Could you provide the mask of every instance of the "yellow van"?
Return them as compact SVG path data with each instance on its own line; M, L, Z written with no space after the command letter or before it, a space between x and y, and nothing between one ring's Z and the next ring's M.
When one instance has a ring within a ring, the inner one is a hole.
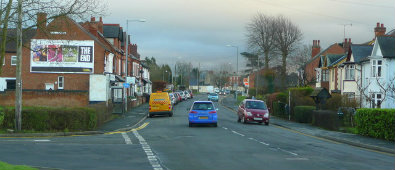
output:
M156 115L163 115L167 114L170 118L173 114L173 108L172 106L170 97L168 93L166 92L157 92L151 94L149 102L149 117L152 117Z

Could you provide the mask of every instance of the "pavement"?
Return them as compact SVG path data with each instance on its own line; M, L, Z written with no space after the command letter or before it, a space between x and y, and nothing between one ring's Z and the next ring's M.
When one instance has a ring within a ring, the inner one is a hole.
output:
M271 115L270 123L281 127L299 132L305 134L320 138L350 145L354 146L386 153L395 154L395 141L390 141L363 136L355 134L346 133L335 131L326 130L319 127L313 126L309 124L290 121L277 117ZM225 107L234 111L236 111L238 106L235 104L236 100L231 96L226 96L220 103Z

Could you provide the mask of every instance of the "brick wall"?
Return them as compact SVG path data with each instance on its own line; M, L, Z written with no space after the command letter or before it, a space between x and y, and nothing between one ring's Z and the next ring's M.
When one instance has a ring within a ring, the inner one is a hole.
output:
M78 92L56 91L23 91L23 106L40 106L63 107L83 107L89 105L89 96L88 92ZM0 106L15 106L15 91L7 91L0 94Z

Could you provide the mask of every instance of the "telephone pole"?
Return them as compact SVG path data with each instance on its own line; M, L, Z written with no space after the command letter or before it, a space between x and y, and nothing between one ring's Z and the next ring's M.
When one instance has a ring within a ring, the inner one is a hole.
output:
M21 115L22 109L22 81L21 77L22 57L22 0L18 0L18 4L17 9L18 13L17 32L17 55L16 76L16 83L15 98L16 96L15 103L15 130L17 131L21 131L22 123L22 113Z

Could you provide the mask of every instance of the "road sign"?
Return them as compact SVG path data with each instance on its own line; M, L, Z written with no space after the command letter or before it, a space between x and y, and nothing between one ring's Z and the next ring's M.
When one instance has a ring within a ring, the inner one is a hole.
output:
M130 88L130 84L128 83L123 83L124 88Z

